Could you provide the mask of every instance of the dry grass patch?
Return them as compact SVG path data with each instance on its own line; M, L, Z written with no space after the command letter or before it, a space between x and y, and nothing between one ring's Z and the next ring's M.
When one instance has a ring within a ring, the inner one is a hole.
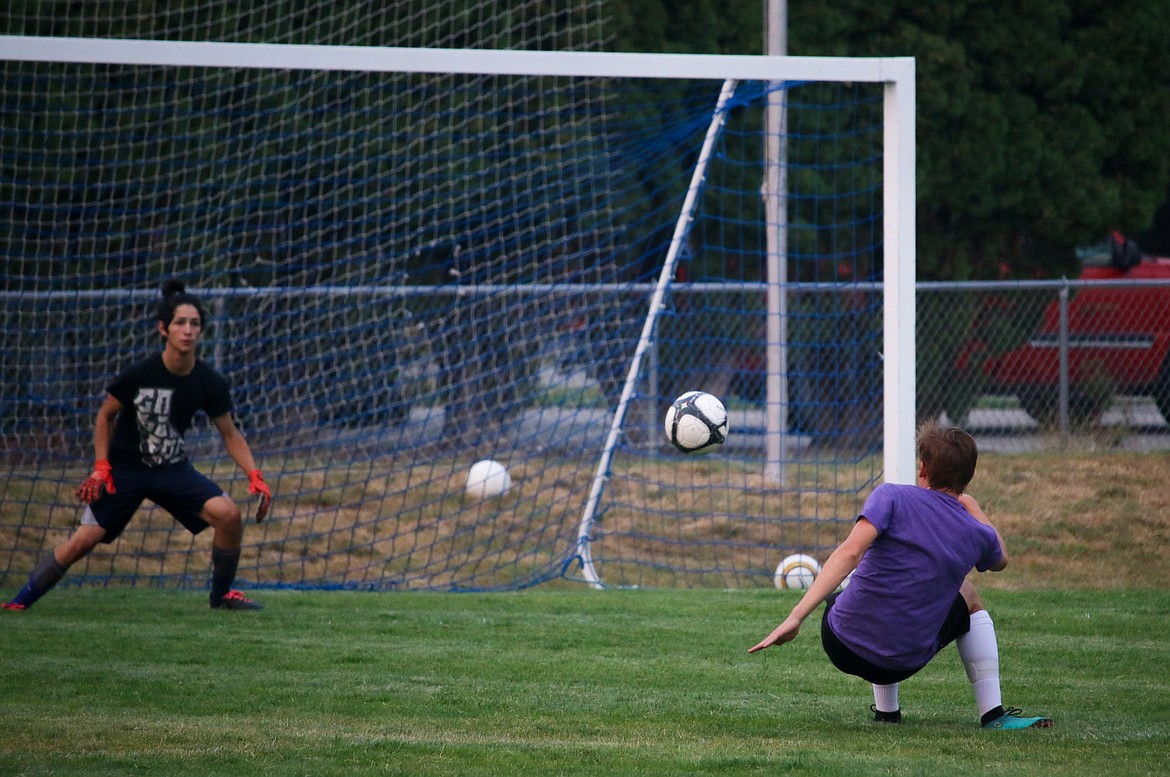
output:
M970 489L1003 534L1013 561L1004 574L982 576L987 585L1015 588L1037 587L1110 589L1129 588L1164 588L1170 585L1170 565L1165 563L1164 550L1170 540L1170 493L1166 483L1170 470L1170 453L1117 453L1082 454L1050 453L1011 455L987 454L980 457L979 470Z
M391 460L356 462L298 462L269 476L277 494L273 516L262 525L249 524L240 574L265 584L416 588L508 587L511 579L543 578L569 559L593 474L592 463L566 459L514 467L515 490L499 499L479 504L463 495L464 468L446 460L409 468ZM880 465L869 459L838 468L796 463L783 490L764 480L759 462L736 462L725 458L661 459L653 457L615 465L594 539L593 557L606 584L658 587L752 588L770 586L775 563L792 551L808 551L822 560L849 530L865 496L880 477ZM1162 555L1170 535L1170 453L1076 452L983 455L971 490L1005 536L1013 560L1006 573L980 576L980 585L1002 588L1107 589L1170 587L1170 569ZM44 549L62 541L75 526L78 512L69 476L41 471L37 477L12 473L0 480L0 573L10 585L21 582ZM148 510L135 519L116 547L100 549L72 574L116 579L167 578L201 586L208 573L207 537L193 538L160 510ZM239 497L246 497L241 476L226 463L209 472Z

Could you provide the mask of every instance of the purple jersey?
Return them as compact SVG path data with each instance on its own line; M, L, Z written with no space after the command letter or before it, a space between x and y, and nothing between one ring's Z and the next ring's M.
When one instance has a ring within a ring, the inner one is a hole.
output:
M861 560L850 581L828 613L829 623L837 637L858 655L876 665L891 669L914 669L925 665L939 650L938 633L966 575L974 568L983 572L1000 561L1002 554L994 529L976 520L954 496L913 485L881 484L866 499L861 515L877 528L878 535Z

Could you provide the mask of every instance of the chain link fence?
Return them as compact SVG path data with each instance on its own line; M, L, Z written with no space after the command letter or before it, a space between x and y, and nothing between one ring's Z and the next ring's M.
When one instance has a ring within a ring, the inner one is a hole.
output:
M1063 444L1070 436L1101 432L1117 446L1138 444L1136 438L1146 438L1146 446L1170 447L1170 263L1147 261L1118 278L1020 282L921 283L918 287L918 417L941 417L985 434L1029 433L1050 444Z
M988 447L1043 449L1096 439L1112 447L1170 449L1170 278L1128 277L1112 280L919 283L917 290L917 419L941 418L969 429ZM794 455L807 448L862 448L881 435L880 288L874 284L799 284L790 296L787 359L787 422ZM659 332L628 432L634 442L660 443L659 408L652 400L698 386L728 400L734 423L728 448L752 455L763 450L766 358L759 285L751 284L714 292L687 285L678 291L680 310L688 309L699 295L721 299L725 314L684 317ZM101 393L92 359L68 356L82 346L52 327L65 314L47 302L57 297L8 293L0 321L13 342L0 365L0 438L6 451L49 446L55 454L68 455L87 444L94 397ZM431 348L415 353L411 327L398 320L386 323L399 335L396 353L379 353L388 384L369 385L370 413L397 413L397 397L458 406L458 397L433 381L440 370ZM598 327L584 326L556 340L552 376L532 374L534 381L597 394L598 414L610 405L628 364L623 360L599 362ZM320 367L300 376L320 387L311 393L323 405L317 419L327 423L338 376L373 369L370 350L356 343L342 344L335 336ZM103 360L133 348L114 336L95 354ZM291 378L273 378L291 402ZM482 372L492 366L481 357L463 359ZM647 292L633 289L627 302L635 307ZM1170 263L1141 265L1170 275ZM121 331L95 319L92 331ZM393 419L371 414L369 422L388 425ZM706 345L697 351L686 338L700 338ZM290 339L299 348L311 339L306 336ZM267 426L284 429L284 422L274 417ZM265 369L253 357L249 371ZM303 294L296 315L305 318ZM237 312L226 320L248 318ZM703 327L720 329L717 337Z

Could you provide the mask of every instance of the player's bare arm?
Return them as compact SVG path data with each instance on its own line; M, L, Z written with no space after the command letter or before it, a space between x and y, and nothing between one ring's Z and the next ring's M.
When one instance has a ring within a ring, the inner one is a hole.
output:
M765 648L791 641L796 637L803 622L855 569L866 551L877 537L877 529L862 516L857 521L847 538L836 548L826 561L820 573L786 619L763 640L747 651L753 653Z
M82 483L76 491L79 501L89 504L99 498L104 492L114 493L116 489L108 459L109 444L115 419L122 409L122 403L108 393L95 419L93 440L94 444L94 466L92 472Z
M1000 563L990 568L991 571L1002 571L1008 564L1009 556L1002 536L986 515L975 498L965 493L958 496L959 503L977 520L995 530L1001 552L1001 559Z
M254 518L258 524L267 516L271 503L271 492L255 462L254 457L245 437L236 425L231 413L226 413L211 420L223 440L226 449L233 460L249 477L248 491L258 499Z
M96 460L108 459L110 441L115 420L123 408L121 402L112 395L107 394L96 416L93 435L93 440Z
M245 437L236 425L231 413L226 413L211 420L223 440L225 448L229 455L245 473L257 468L254 457Z

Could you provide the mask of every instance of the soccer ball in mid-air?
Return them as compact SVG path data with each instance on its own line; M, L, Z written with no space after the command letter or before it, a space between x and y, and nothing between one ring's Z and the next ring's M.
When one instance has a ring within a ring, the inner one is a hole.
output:
M466 492L475 499L482 499L500 496L507 492L512 486L512 480L506 468L501 464L493 460L481 460L472 465L468 473L466 485Z
M707 453L717 448L725 442L729 429L727 412L721 401L711 394L700 391L689 391L677 398L668 409L665 418L665 429L667 437L676 448L685 453Z
M777 567L774 576L774 583L777 589L807 589L821 570L820 566L816 559L806 554L793 554L783 559Z

